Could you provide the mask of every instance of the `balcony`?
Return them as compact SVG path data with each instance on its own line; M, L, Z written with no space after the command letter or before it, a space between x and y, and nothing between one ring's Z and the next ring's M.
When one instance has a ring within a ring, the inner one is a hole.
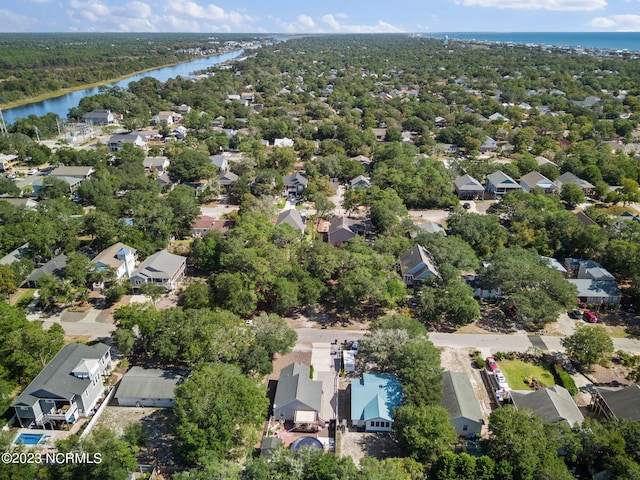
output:
M77 404L73 403L74 404L66 404L57 409L54 407L44 416L49 420L53 420L69 422L70 419L75 419L75 415L77 411Z

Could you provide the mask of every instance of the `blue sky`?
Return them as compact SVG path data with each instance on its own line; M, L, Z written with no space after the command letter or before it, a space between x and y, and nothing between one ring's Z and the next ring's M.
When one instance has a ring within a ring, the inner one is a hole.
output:
M397 2L386 0L213 0L113 0L1 0L0 5L0 32L246 32L311 33L452 32L630 31L640 32L640 0L405 0Z

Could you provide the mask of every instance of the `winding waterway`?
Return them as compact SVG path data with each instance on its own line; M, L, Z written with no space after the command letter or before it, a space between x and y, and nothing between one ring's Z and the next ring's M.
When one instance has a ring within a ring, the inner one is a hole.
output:
M6 123L11 124L18 118L25 118L30 115L43 116L50 112L58 115L62 118L66 118L70 109L77 106L82 98L100 93L98 87L91 87L44 100L23 105L9 109L3 109L2 113ZM180 76L189 77L192 72L205 69L239 57L243 54L244 50L231 52L190 61L137 74L107 85L111 87L118 86L126 89L131 82L138 81L146 77L152 77L161 82Z

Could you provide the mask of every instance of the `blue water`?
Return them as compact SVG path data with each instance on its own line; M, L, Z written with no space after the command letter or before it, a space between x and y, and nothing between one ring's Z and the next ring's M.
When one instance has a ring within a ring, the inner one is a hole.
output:
M43 116L50 112L57 114L62 118L66 118L70 109L78 106L81 99L87 96L99 94L99 86L80 90L38 102L32 103L9 109L3 109L2 113L6 123L11 124L18 118L25 118L30 115ZM203 58L134 75L107 85L121 87L126 89L131 82L138 81L146 77L152 77L162 82L179 76L189 77L191 72L205 69L239 57L244 51L242 50Z
M438 38L448 36L450 40L459 39L511 43L574 47L579 47L608 50L619 50L640 51L640 33L634 32L520 32L504 33L470 32L458 33L454 32L450 33L443 32L433 34L427 33L423 35Z
M28 446L37 445L44 435L42 434L35 434L21 433L14 442L15 446L21 443Z

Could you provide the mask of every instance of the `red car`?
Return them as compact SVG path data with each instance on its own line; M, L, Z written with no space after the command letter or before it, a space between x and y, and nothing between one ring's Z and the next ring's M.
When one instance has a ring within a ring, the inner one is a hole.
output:
M490 356L486 358L486 367L489 371L493 372L497 370L498 370L498 366L494 358Z

